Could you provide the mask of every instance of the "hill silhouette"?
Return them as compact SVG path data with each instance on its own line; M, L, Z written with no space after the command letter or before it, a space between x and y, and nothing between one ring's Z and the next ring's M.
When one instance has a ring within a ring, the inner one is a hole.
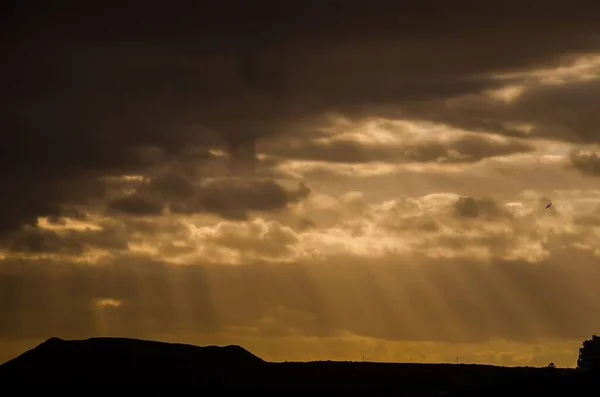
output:
M201 347L189 345L123 338L93 338L85 340L64 340L57 338L52 338L0 366L0 383L11 382L42 382L46 385L61 387L95 385L131 385L188 384L192 386L207 384L218 384L233 386L238 385L236 375L265 363L263 360L239 346L211 346Z
M85 340L66 340L52 338L0 366L0 384L4 387L18 387L21 392L29 389L38 391L41 385L45 392L75 392L88 394L98 392L114 392L119 390L154 391L162 390L170 395L186 395L199 392L231 390L278 391L315 390L357 392L411 396L457 395L461 396L492 392L497 393L530 391L574 394L598 385L596 374L578 372L573 369L543 368L516 368L482 365L456 364L415 364L340 362L274 363L265 361L239 346L209 346L205 347L122 338L93 338Z

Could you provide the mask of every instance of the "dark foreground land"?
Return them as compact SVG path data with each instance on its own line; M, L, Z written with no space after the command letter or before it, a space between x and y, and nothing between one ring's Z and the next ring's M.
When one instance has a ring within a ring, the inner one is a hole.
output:
M571 369L539 368L515 368L479 365L366 363L358 362L269 363L238 346L205 347L117 338L98 338L68 341L52 338L35 348L0 366L0 384L3 390L16 392L37 391L66 393L73 392L84 395L112 393L155 392L166 395L186 395L215 394L225 391L316 391L353 393L369 395L430 396L442 395L453 396L505 395L510 392L558 395L582 395L595 394L599 385L598 376L593 372L582 372Z

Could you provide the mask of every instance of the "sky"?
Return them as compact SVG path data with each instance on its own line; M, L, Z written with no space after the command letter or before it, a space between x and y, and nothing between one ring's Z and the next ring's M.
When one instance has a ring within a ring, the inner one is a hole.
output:
M416 3L315 1L121 2L8 2L0 24L3 59L0 69L0 181L0 363L53 336L74 340L96 336L120 336L200 344L239 344L267 360L357 360L419 362L465 362L517 366L575 366L581 341L600 331L600 36L600 5L578 1L428 2Z

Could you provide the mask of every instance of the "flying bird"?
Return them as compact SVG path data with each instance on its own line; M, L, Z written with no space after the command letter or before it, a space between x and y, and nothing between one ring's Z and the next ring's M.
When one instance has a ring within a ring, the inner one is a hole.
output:
M545 208L546 209L548 209L552 204L553 203L549 203Z

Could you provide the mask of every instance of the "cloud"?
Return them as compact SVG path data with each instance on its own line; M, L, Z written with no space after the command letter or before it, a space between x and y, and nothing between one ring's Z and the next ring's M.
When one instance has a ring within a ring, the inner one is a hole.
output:
M407 117L422 118L447 124L468 130L500 133L511 137L553 139L580 144L598 143L597 125L600 120L594 110L599 103L600 57L596 54L573 59L567 58L562 66L546 70L533 71L526 73L509 75L503 89L489 91L485 90L451 98L442 98L431 101L422 101L406 105L400 113Z
M592 176L600 176L600 158L597 153L583 153L575 151L570 154L571 165L585 175Z
M292 139L286 136L278 141L260 142L258 149L262 154L290 160L303 160L349 164L378 163L405 163L416 162L463 163L476 162L486 158L533 152L535 149L533 145L522 141L492 136L469 134L459 131L448 130L444 132L437 126L427 128L393 123L382 120L351 126L350 130L332 134L328 137L311 138L307 136ZM411 127L418 131L410 131Z
M511 216L509 212L504 210L491 199L476 199L469 197L460 197L456 202L454 206L454 211L456 216L462 218L477 218L481 217L492 218L497 218L503 216Z
M273 221L267 222L259 218L241 225L234 222L221 222L213 227L206 227L194 228L193 235L197 242L202 245L202 251L215 261L220 262L234 261L239 264L249 263L256 260L282 262L295 259L296 250L295 246L299 240L297 233L290 228ZM211 249L206 247L212 245Z
M231 178L195 181L184 176L171 174L160 176L149 181L140 181L134 192L126 194L112 200L107 204L110 210L133 215L161 215L166 207L172 214L213 213L229 219L247 219L249 211L262 211L283 210L288 204L306 197L311 191L302 182L296 190L287 190L272 180L267 180L240 178Z
M494 76L522 72L529 68L549 68L567 54L592 53L597 50L597 6L564 7L560 2L549 3L542 9L509 4L493 9L470 5L468 14L455 5L434 10L420 4L400 9L372 5L359 9L348 4L334 10L318 5L285 7L268 0L252 7L174 6L157 8L148 4L141 8L128 1L116 12L96 3L85 8L73 1L45 7L33 16L24 5L11 7L11 22L4 25L7 51L1 74L3 89L1 100L7 116L2 122L3 180L12 187L12 194L2 196L2 229L14 229L23 224L35 224L36 216L57 216L70 207L96 202L104 193L96 180L109 176L144 174L149 166L145 152L155 148L162 157L181 157L190 146L205 152L216 147L252 164L256 140L275 134L289 134L299 123L318 124L324 114L338 113L351 117L373 116L416 101L431 102L502 88L506 81ZM582 128L592 117L576 117L569 110L545 112L561 96L545 93L522 102L533 116L574 123ZM418 148L415 157L446 156L446 147ZM484 155L487 142L476 143ZM470 142L458 147L470 153ZM595 109L588 100L584 108ZM593 100L593 89L586 94Z
M566 196L556 201L554 213L544 210L545 196L529 194L505 203L445 193L369 204L361 194L351 193L338 198L314 196L291 210L298 219L316 219L313 227L299 230L289 218L289 224L256 218L245 221L175 220L122 219L106 221L101 231L78 230L72 225L54 226L53 233L37 233L45 238L42 243L6 247L0 273L2 297L0 335L4 338L35 338L53 334L77 337L105 332L140 336L149 333L230 333L265 338L310 337L337 338L344 333L387 341L427 341L439 343L485 343L498 339L530 344L542 339L575 340L585 337L599 326L594 316L582 315L598 310L595 297L596 264L600 251L595 224L577 221L587 210L564 204ZM76 261L52 245L60 235L63 247L84 243L96 248L111 247L101 236L113 236L128 247L119 246L93 262ZM22 257L23 246L36 253L44 250L55 256ZM571 198L583 202L586 197L580 193Z
M127 242L122 240L120 236L109 229L91 230L68 230L58 231L50 229L27 227L8 234L0 246L10 252L17 252L34 254L37 253L56 253L76 256L85 254L87 248L94 248L118 251L127 249Z
M575 224L586 226L596 227L600 226L600 206L599 206L593 210L585 212L576 216L574 219Z

